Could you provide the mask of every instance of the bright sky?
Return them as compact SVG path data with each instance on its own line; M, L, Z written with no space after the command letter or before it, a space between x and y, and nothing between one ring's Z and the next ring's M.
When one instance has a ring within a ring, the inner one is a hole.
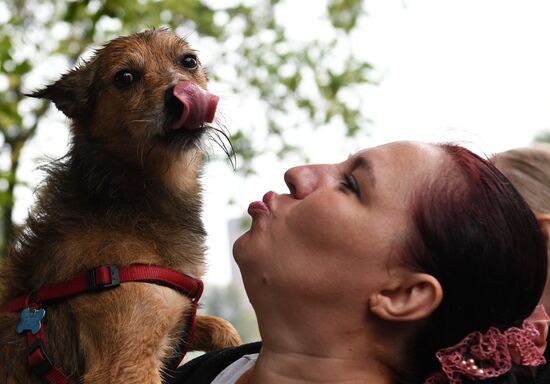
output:
M361 138L351 145L343 142L341 133L327 130L318 133L313 141L310 135L303 135L303 145L314 162L331 162L343 160L352 150L396 140L447 141L462 141L475 151L489 154L511 148L530 144L537 133L550 128L550 0L370 0L366 3L368 13L353 41L353 49L359 56L367 59L376 68L371 77L380 81L378 86L368 88L360 100L373 122L369 128L370 136ZM267 190L286 191L282 178L284 170L294 164L284 164L267 159L260 163L259 175L251 178L244 183L220 163L210 164L205 174L205 223L209 234L209 272L206 280L212 283L224 283L230 279L230 242L227 232L227 220L245 214L249 202L260 199ZM281 11L288 23L288 35L296 39L323 34L323 25L317 21L321 9L317 0L288 1ZM223 99L219 105L227 119L227 128L254 117L252 113L243 114L243 101L236 95ZM52 154L61 153L59 132L40 132L34 143L44 153ZM21 195L15 213L23 216L32 196ZM237 205L229 207L227 203L229 194L237 198Z

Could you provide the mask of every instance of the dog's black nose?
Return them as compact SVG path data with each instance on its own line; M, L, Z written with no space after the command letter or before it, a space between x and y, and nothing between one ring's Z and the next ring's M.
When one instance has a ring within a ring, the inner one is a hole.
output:
M167 122L168 127L179 119L183 112L183 105L174 95L174 91L175 85L167 88L164 94L164 108Z

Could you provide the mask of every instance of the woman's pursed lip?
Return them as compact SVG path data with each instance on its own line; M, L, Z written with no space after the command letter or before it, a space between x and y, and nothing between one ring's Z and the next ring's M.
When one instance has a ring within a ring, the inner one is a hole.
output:
M270 211L270 203L273 197L274 193L274 192L270 191L266 193L265 193L262 199L262 201L255 201L250 204L248 208L248 213L252 216L254 212L265 212L269 213Z
M271 201L275 193L272 191L267 191L269 192L265 193L262 199L263 202L269 207Z
M250 204L248 208L248 214L252 216L256 212L261 211L269 213L269 209L265 203L261 201L255 201L251 203Z

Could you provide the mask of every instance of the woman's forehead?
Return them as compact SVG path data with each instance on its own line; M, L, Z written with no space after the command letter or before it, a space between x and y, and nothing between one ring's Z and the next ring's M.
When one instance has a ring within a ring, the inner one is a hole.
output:
M448 160L448 156L439 145L413 142L397 142L362 150L351 156L342 166L346 169L351 169L354 173L361 188L365 191L365 195L370 197L371 201L377 200L382 203L396 208L408 200L412 193L422 189L441 174L441 170L447 166L443 163Z
M348 160L355 161L359 157L364 159L371 164L375 169L377 165L391 163L398 165L400 164L408 168L415 166L426 165L439 166L445 157L445 153L438 145L420 142L404 141L399 141L386 144L380 146L363 149L352 155Z

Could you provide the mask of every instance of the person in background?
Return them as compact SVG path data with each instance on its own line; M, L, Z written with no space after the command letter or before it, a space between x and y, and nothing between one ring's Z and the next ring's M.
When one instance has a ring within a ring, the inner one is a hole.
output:
M289 194L266 193L262 200L250 204L251 228L235 242L233 253L242 275L246 291L256 313L262 342L202 355L168 374L170 383L259 384L313 383L428 384L452 383L521 384L533 383L535 368L545 363L543 355L545 344L530 317L541 298L547 274L547 260L545 240L534 215L519 193L494 165L460 146L397 142L360 151L341 163L303 166L289 169L284 175Z
M550 144L544 143L539 143L529 147L513 149L496 154L492 159L495 165L511 182L524 198L534 212L545 236L548 245L550 245ZM550 311L550 283L547 281L542 301L547 311ZM548 247L548 254L550 258L550 247Z
M548 256L550 259L550 144L544 143L540 143L527 147L513 149L496 154L492 159L496 167L506 176L525 199L535 214L546 239ZM547 311L550 311L550 281L547 280L545 288L541 301ZM538 382L543 383L550 383L550 365L546 365L539 374ZM548 361L550 358L550 349L546 349L545 356Z

